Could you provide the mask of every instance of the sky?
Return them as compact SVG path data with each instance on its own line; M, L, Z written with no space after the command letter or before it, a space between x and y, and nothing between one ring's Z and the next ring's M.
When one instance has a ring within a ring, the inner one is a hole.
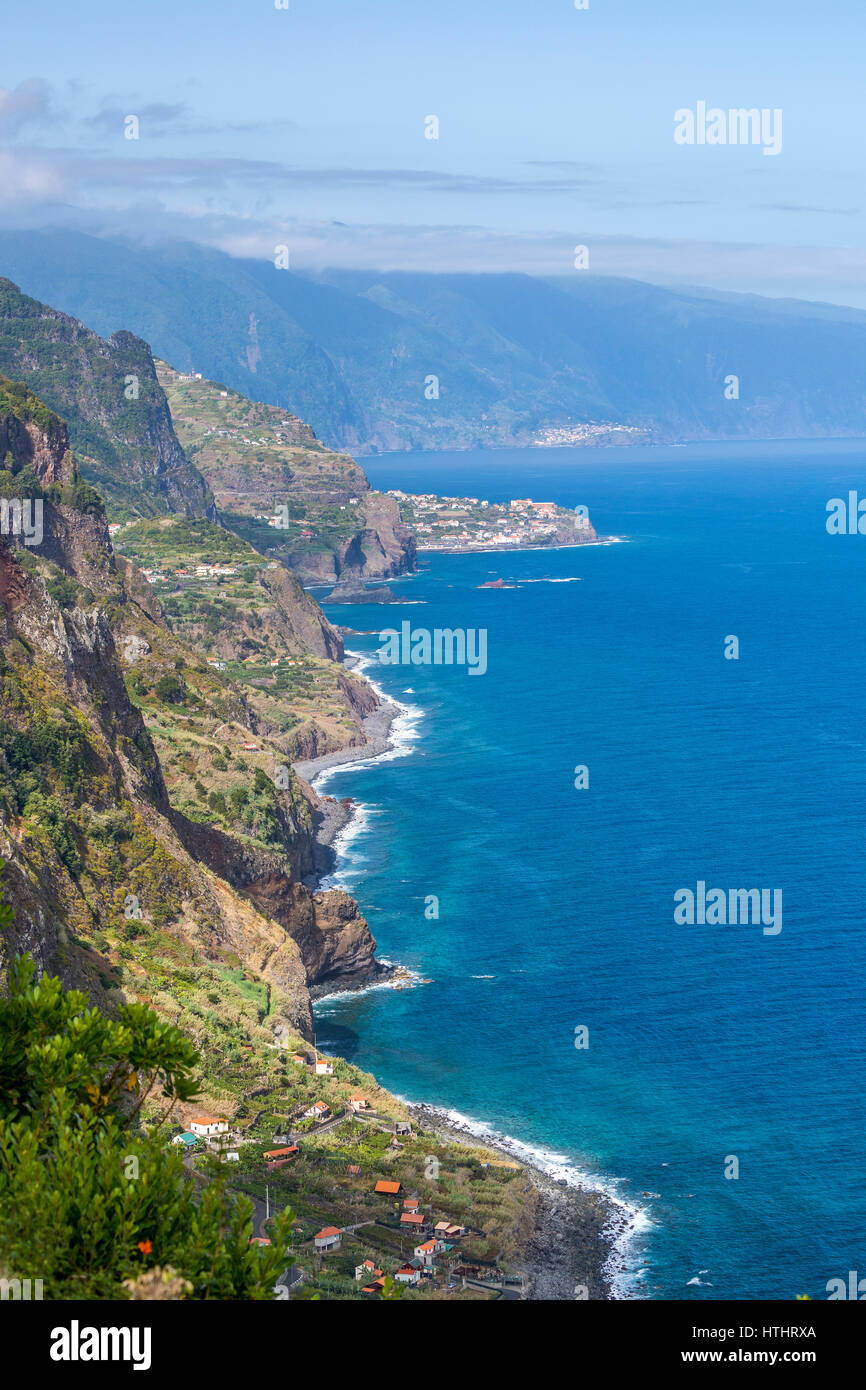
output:
M439 0L287 0L151 0L132 6L112 0L5 0L0 68L0 226L63 225L148 239L181 238L268 259L286 245L295 271L334 266L426 270L516 270L539 274L595 273L866 306L863 175L865 131L863 0L685 0L578 0ZM764 136L754 144L733 140L728 111L741 108L766 112ZM700 143L700 102L713 129Z

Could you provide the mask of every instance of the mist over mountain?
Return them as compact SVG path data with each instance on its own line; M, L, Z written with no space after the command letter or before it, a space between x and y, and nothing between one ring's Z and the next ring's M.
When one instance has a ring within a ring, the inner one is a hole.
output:
M29 293L72 313L105 338L122 328L147 340L155 354L181 371L197 371L254 399L286 407L305 419L329 446L362 454L379 450L466 448L540 442L605 442L842 437L866 434L866 397L861 386L866 352L866 313L832 306L691 289L676 290L576 271L573 276L547 279L525 275L336 271L302 274L185 243L145 248L67 231L0 232L0 269ZM632 432L604 433L616 425Z

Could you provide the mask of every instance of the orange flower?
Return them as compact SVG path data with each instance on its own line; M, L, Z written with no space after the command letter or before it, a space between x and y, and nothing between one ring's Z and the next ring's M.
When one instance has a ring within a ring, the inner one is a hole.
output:
M152 1242L148 1239L138 1243L137 1247L141 1252L142 1254L147 1255L151 1253L152 1249Z

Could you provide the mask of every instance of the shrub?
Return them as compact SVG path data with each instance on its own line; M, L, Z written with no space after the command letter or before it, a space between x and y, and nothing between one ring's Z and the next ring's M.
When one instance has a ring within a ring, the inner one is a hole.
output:
M248 1199L230 1196L221 1172L201 1191L185 1180L181 1152L167 1144L163 1125L175 1101L190 1102L197 1094L194 1071L200 1059L188 1038L140 1004L120 1004L116 1021L100 1015L80 992L65 990L60 980L47 975L36 981L36 967L28 956L17 956L10 967L8 995L0 1000L0 1249L7 1278L35 1269L44 1281L44 1298L55 1300L123 1300L140 1295L142 1283L170 1269L175 1298L268 1300L285 1265L293 1215L289 1210L274 1219L270 1247L251 1245L253 1208ZM168 1108L148 1131L138 1125L142 1104L157 1088ZM11 924L11 910L0 900L0 929Z
M176 675L167 674L160 677L155 686L155 693L160 702L172 704L182 704L184 699L184 687Z

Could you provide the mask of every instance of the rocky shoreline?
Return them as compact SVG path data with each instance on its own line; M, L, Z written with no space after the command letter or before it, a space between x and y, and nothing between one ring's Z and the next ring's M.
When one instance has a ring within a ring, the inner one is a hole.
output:
M377 708L363 718L362 725L365 738L365 743L343 748L306 761L299 761L293 764L294 770L301 779L311 785L325 770L375 758L391 749L390 731L394 720L401 714L401 708L395 701L382 700Z
M521 1253L529 1301L611 1300L615 1297L610 1284L623 1265L616 1243L629 1230L629 1214L599 1190L572 1185L528 1161L523 1153L509 1147L504 1140L459 1122L437 1108L422 1102L406 1105L415 1123L448 1142L488 1150L507 1160L519 1162L528 1175L536 1193L535 1221L532 1233Z
M460 1124L432 1105L418 1103L407 1106L417 1124L449 1142L492 1150L506 1159L518 1161L527 1172L536 1193L534 1229L522 1253L527 1283L527 1298L534 1301L608 1300L614 1297L610 1281L623 1263L617 1252L617 1241L628 1230L628 1212L597 1189L574 1186L527 1161L523 1154L512 1152L505 1144ZM323 876L333 871L336 861L335 842L355 814L351 798L324 797L315 792L314 781L326 770L381 756L392 748L391 728L402 709L396 702L380 695L380 705L362 720L366 743L293 764L296 773L312 787L317 803L316 843L322 853L322 866L308 886L319 887ZM380 966L370 979L342 987L317 990L314 996L338 992L350 993L379 981L384 982L401 967Z
M361 720L366 742L292 764L296 774L309 786L315 811L314 848L315 870L301 881L315 892L323 888L323 881L335 870L337 857L335 846L338 836L352 822L356 807L350 797L336 798L318 793L314 785L315 780L327 770L378 757L391 749L391 728L402 709L397 703L379 695L380 704ZM335 992L352 993L378 983L385 983L406 974L401 967L389 965L375 960L371 969L346 980L311 986L309 995L313 1000Z

